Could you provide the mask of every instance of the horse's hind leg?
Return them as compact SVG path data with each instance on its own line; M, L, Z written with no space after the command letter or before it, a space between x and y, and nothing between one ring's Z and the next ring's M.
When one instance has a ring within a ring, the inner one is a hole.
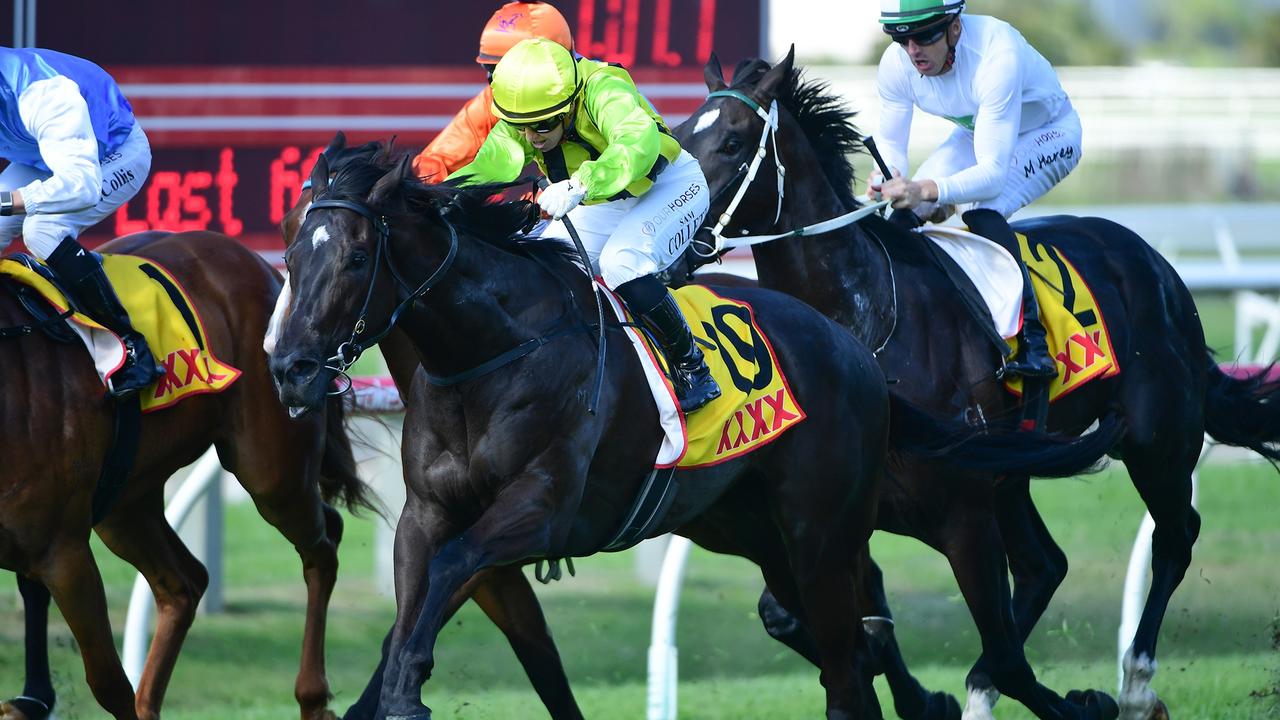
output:
M1152 540L1152 574L1151 585L1133 641L1123 660L1124 676L1119 700L1124 720L1145 720L1162 711L1160 702L1149 685L1156 669L1156 645L1160 628L1172 594L1183 578L1191 561L1192 548L1200 529L1200 517L1191 504L1192 486L1191 477L1202 446L1203 430L1198 427L1148 427L1144 420L1159 418L1168 425L1179 419L1188 426L1186 410L1180 413L1127 413L1135 419L1124 447L1125 463L1134 485L1145 502L1155 524Z
M85 538L64 541L48 553L49 562L35 573L35 579L46 587L57 604L77 643L84 663L87 683L99 705L117 720L137 720L133 690L125 674L114 645L100 573Z
M55 703L56 697L51 678L48 655L48 611L52 596L44 585L19 573L17 580L24 607L25 673L24 687L21 695L4 703L0 703L0 720L45 720L50 714Z
M119 508L96 527L97 533L112 552L131 564L146 578L156 601L156 627L137 690L137 712L140 719L157 718L182 645L195 616L198 603L208 585L208 571L189 551L164 517L162 492L156 491L130 506Z
M307 591L307 600L301 661L295 684L295 694L303 720L328 720L335 717L327 708L331 695L327 678L324 652L328 606L337 579L338 563L337 549L343 533L343 521L339 512L321 501L317 481L307 479L301 461L291 468L282 458L285 467L266 467L246 461L237 461L233 466L235 474L251 495L261 516L274 527L293 545L301 560Z

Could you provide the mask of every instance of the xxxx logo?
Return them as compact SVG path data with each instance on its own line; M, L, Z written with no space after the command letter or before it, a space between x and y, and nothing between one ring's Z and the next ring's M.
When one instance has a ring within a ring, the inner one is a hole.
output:
M787 423L801 416L786 409L787 390L779 389L772 395L767 395L750 402L741 409L736 411L724 424L719 444L716 451L717 456L751 443L780 429Z
M161 398L171 393L177 392L193 383L204 385L214 385L230 376L217 373L210 366L207 356L202 355L198 347L188 349L180 349L170 353L160 361L165 374L157 381L154 398Z

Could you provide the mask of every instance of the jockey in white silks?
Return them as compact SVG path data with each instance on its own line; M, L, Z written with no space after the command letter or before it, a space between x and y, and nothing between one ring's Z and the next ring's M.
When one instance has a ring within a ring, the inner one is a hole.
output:
M1052 66L1012 26L996 18L962 14L964 0L882 0L881 26L894 40L881 57L876 82L882 106L877 141L894 178L886 179L874 172L867 194L891 200L896 220L911 227L928 218L939 222L958 208L970 229L1000 244L1015 257L1023 273L1023 337L1017 356L1006 364L1006 372L1031 377L1052 377L1058 372L1049 354L1030 279L1006 218L1053 188L1075 168L1081 157L1081 123ZM915 107L956 124L951 134L908 179L904 173L912 117Z

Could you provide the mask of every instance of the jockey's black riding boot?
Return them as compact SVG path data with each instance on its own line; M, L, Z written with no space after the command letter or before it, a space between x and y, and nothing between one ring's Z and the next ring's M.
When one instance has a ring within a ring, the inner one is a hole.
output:
M700 408L721 395L721 390L714 379L673 295L664 289L657 304L644 311L632 308L655 337L662 349L671 368L671 373L682 412L687 414ZM620 295L625 287L628 283L619 288Z
M126 354L124 365L112 375L110 381L110 393L117 398L126 398L159 379L165 372L156 362L143 335L134 329L127 312L121 304L102 267L100 255L86 251L74 238L66 237L48 258L47 263L63 282L78 308L112 332L119 336L124 345Z
M966 211L961 217L971 231L996 242L1010 252L1020 269L1023 281L1022 296L1023 323L1022 339L1015 357L1006 363L1004 372L1028 378L1048 378L1057 376L1056 364L1049 354L1045 329L1039 318L1039 309L1028 269L1022 259L1017 239L1004 216L992 209L981 208Z

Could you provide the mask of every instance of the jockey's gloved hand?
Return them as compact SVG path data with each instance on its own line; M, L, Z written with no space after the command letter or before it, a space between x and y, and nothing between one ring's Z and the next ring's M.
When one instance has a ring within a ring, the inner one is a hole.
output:
M574 177L552 184L543 190L537 201L542 210L553 219L559 219L566 215L584 199L587 191Z

